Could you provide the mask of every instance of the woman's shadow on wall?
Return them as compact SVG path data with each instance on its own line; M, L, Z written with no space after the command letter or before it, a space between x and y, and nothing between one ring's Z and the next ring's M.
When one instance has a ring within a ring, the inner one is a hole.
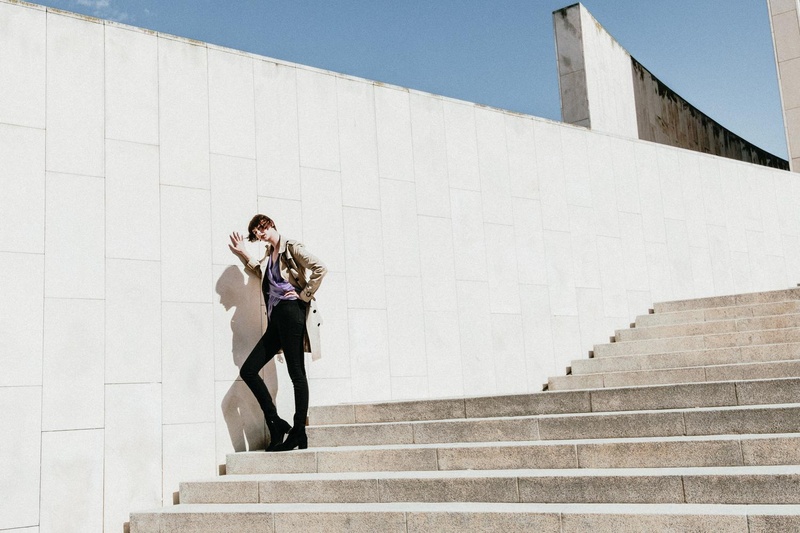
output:
M233 265L226 268L216 283L215 289L226 312L230 317L232 362L238 370L262 335L264 328L260 289L261 279L249 273L243 273L239 267ZM225 395L220 406L230 437L234 452L263 449L265 444L265 425L263 412L246 384L238 376ZM277 393L278 383L274 358L262 371L262 375L274 400Z

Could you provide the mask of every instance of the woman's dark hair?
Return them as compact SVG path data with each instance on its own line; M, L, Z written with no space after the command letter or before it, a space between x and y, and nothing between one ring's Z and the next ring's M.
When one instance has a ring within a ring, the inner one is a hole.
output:
M276 228L275 224L273 220L267 216L262 214L256 214L251 220L248 225L248 241L254 242L258 239L254 232L257 229L264 231L270 228Z

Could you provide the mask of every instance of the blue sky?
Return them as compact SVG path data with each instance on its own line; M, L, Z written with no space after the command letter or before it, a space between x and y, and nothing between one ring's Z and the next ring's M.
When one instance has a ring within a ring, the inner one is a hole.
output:
M551 11L570 5L570 0L231 0L43 0L38 3L285 60L560 121L560 108ZM786 159L787 153L766 0L583 0L590 12L635 58L672 89L726 127L764 149Z

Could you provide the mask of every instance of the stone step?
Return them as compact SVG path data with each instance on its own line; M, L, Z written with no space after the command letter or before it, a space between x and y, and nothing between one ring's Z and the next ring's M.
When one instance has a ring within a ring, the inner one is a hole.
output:
M751 305L669 312L655 313L637 316L635 320L635 327L649 327L663 325L686 324L720 320L800 313L800 299L770 303Z
M238 533L244 531L256 533L283 533L310 532L342 533L346 532L419 533L425 532L454 533L473 531L560 533L660 531L707 533L755 533L800 531L800 506L787 505L653 504L598 504L454 503L281 504L184 504L131 515L130 533Z
M356 473L244 475L225 476L209 481L184 482L180 484L180 502L191 504L220 503L377 503L402 502L570 503L777 504L800 504L800 466L585 469L520 469L473 471L360 472Z
M638 354L624 356L596 358L575 360L571 361L571 374L578 375L608 372L648 370L743 363L775 362L800 359L800 343L783 343L775 344L734 347L706 350L695 350L679 352L668 352L642 355Z
M594 357L606 357L627 355L699 350L729 347L800 342L800 328L777 329L702 335L666 338L647 339L596 345L593 350Z
M654 305L654 309L655 313L662 313L687 310L762 304L794 300L800 300L800 288L791 288L789 289L739 294L693 299L671 301L667 302L659 302Z
M795 402L800 396L800 379L792 378L713 383L694 383L671 386L650 386L543 392L529 394L465 398L444 400L425 400L315 407L309 413L314 432L328 425L347 425L398 422L450 421L454 420L619 411L626 411L696 407L712 407Z
M800 464L800 434L773 435L665 437L657 439L610 439L458 444L314 448L287 453L252 452L228 454L226 464L227 475L399 471L464 470L614 468L648 467L755 466Z
M548 391L568 390L577 390L607 387L611 388L639 386L727 381L750 379L771 379L789 377L800 377L800 360L765 363L755 363L703 366L636 371L609 372L551 377L548 381Z
M655 402L656 410L632 411L471 419L423 422L404 422L312 427L306 428L311 448L325 447L490 442L615 438L655 437L704 435L790 433L800 432L800 404L745 405L732 407L696 407L677 409L663 409L662 402ZM675 402L686 403L679 392L674 392Z
M782 314L757 317L730 319L687 324L656 326L616 330L614 337L616 342L621 342L662 338L682 337L723 333L746 332L760 330L770 330L800 327L800 314Z

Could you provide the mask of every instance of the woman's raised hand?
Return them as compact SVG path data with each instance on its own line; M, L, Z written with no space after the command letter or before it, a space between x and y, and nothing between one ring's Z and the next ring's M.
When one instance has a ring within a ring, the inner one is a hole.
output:
M229 243L229 249L238 257L242 259L246 262L250 259L245 248L245 240L243 236L237 232L233 232L230 236L231 245Z

